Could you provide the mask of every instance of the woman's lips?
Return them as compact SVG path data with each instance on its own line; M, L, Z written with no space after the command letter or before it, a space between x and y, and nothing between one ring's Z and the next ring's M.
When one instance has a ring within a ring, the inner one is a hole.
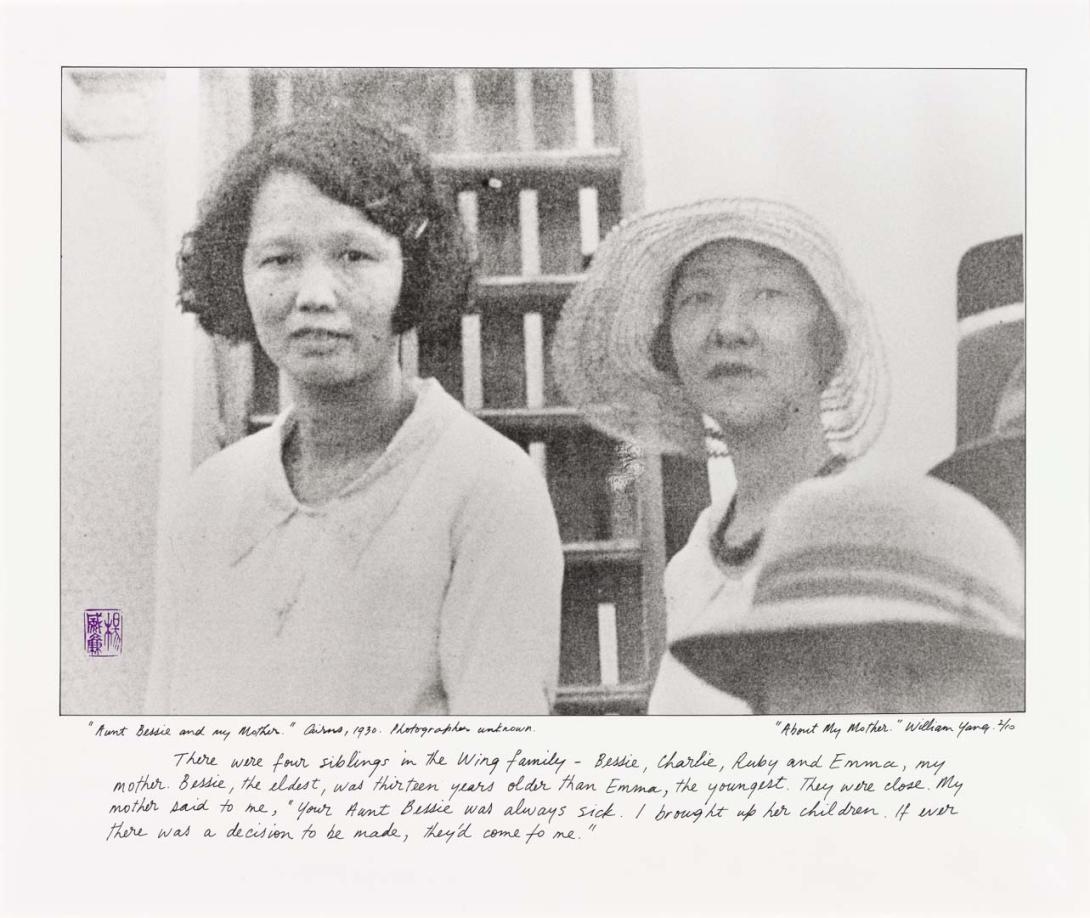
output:
M330 340L346 338L348 337L347 333L327 329L313 328L300 329L291 333L292 339L323 340Z
M292 333L290 337L292 341L304 348L316 352L325 352L334 349L349 338L347 334L324 329L302 329Z
M350 336L344 333L323 329L301 329L290 334L290 339L304 354L309 353L315 355L332 353L343 343L349 340Z
M707 378L714 380L747 378L759 375L758 371L753 367L745 363L729 362L722 362L714 365L706 374Z

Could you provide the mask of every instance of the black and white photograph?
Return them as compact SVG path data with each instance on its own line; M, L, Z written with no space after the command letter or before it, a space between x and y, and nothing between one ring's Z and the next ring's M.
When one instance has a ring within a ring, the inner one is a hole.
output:
M648 0L317 0L313 2L0 0L0 288L0 405L3 409L0 916L304 916L1077 915L1090 909L1090 211L1090 5L1084 0Z
M1023 68L63 68L62 79L61 524L60 709L63 714L234 715L695 715L1013 712L1025 710L1025 72Z

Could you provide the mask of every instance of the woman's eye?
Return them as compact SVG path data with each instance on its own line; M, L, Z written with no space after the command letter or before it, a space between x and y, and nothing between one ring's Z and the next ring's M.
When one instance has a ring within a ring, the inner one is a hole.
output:
M264 267L269 266L282 267L291 263L292 255L280 253L266 256L261 259L260 266Z
M765 287L757 290L755 296L755 300L767 302L777 300L787 295L785 291L779 288L773 287Z
M679 305L685 308L705 308L712 304L714 300L713 294L709 291L690 291L682 295L680 299Z
M370 260L370 256L362 250L356 249L348 249L341 253L341 259L346 263L355 263Z

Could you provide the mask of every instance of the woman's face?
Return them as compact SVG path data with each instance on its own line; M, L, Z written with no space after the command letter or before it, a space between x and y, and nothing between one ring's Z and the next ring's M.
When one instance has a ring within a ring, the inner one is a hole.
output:
M698 409L714 418L725 428L749 427L783 419L794 411L817 408L822 382L822 360L818 350L818 325L827 309L811 277L796 261L771 248L740 240L722 240L705 245L686 258L675 277L670 306L670 336L679 378L690 400Z
M253 201L248 242L243 258L243 277L246 297L260 343L275 364L297 382L318 386L341 385L369 377L396 361L396 339L390 322L401 292L403 265L400 242L354 208L326 196L304 176L276 171L266 178Z

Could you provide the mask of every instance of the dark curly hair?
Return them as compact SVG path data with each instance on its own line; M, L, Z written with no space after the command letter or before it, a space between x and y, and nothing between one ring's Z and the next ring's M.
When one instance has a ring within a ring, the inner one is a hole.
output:
M358 209L364 216L400 241L404 267L401 295L391 321L395 335L413 329L443 328L467 308L474 274L463 229L451 195L437 183L425 153L401 130L389 124L365 119L346 109L330 109L260 132L230 160L217 184L201 203L199 221L184 237L179 258L180 285L179 300L183 310L196 313L204 330L232 341L257 341L245 294L242 275L243 254L248 241L252 203L266 176L281 170L304 176L330 198Z

